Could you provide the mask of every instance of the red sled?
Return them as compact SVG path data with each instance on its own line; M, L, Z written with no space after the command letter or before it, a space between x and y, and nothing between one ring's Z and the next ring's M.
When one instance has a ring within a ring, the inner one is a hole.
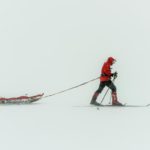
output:
M7 98L1 97L0 100L0 104L28 104L39 100L43 97L44 93L43 93L41 94L40 94L32 96L21 96L17 97Z

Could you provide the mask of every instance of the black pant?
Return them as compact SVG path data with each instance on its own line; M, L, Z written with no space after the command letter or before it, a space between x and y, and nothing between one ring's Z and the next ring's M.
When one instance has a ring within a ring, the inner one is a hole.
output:
M112 92L116 92L116 87L112 81L110 80L106 81L101 81L98 89L96 92L97 93L101 93L105 86L109 87L112 91Z

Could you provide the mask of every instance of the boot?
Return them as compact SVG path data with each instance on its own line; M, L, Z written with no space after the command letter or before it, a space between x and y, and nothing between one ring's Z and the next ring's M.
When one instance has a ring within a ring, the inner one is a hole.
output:
M123 104L118 101L117 97L117 93L116 92L112 92L112 105L118 106L122 106Z
M97 98L99 94L98 92L94 92L96 93L94 94L90 103L90 104L98 106L99 106L101 105L97 102L96 101Z

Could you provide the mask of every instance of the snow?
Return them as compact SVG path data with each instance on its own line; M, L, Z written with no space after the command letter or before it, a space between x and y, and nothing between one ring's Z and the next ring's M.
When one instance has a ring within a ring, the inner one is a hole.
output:
M107 150L117 149L117 150L121 149L125 150L126 149L130 150L135 149L149 149L149 134L150 130L149 128L150 124L149 119L150 108L101 108L98 110L92 107L86 108L72 107L52 105L42 102L42 101L31 105L1 106L1 137L0 135L1 146L4 150L15 149L19 150L20 149L36 149L38 150L43 149L47 150L52 149L56 150L61 149L67 150L72 149L72 150L79 149L96 150L100 149Z
M116 82L119 100L124 103L142 105L150 103L149 85L150 81L150 71L149 67L150 61L150 43L149 45L150 33L149 6L150 2L146 0L128 0L124 1L116 0L74 0L76 1L68 0L35 0L27 0L25 1L13 0L0 1L0 66L1 70L0 81L0 96L7 97L12 97L26 94L32 95L44 92L47 95L69 88L95 78L99 76L101 67L103 63L110 55L117 59L117 63L113 66L113 71L118 71L118 77ZM68 92L41 100L30 105L0 105L0 148L3 150L42 150L110 150L150 150L150 145L149 141L150 137L150 122L149 118L150 112L150 107L128 108L102 108L98 109L89 107L75 107L78 106L87 106L89 103L93 94L99 85L99 80L93 82ZM109 93L104 101L105 104L109 103L110 97ZM98 97L98 103L100 101L106 90Z

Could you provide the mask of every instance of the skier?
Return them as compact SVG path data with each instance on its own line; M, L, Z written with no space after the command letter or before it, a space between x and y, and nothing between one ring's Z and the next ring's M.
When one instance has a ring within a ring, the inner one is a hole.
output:
M94 94L90 103L90 104L99 106L100 104L97 102L96 101L97 98L100 93L101 93L105 86L109 87L111 89L112 93L112 105L123 105L118 101L117 96L116 87L112 81L111 82L111 77L114 77L114 79L117 78L117 72L111 73L111 68L110 68L116 61L113 57L109 57L108 59L103 65L101 72L100 80L100 84L98 89Z

